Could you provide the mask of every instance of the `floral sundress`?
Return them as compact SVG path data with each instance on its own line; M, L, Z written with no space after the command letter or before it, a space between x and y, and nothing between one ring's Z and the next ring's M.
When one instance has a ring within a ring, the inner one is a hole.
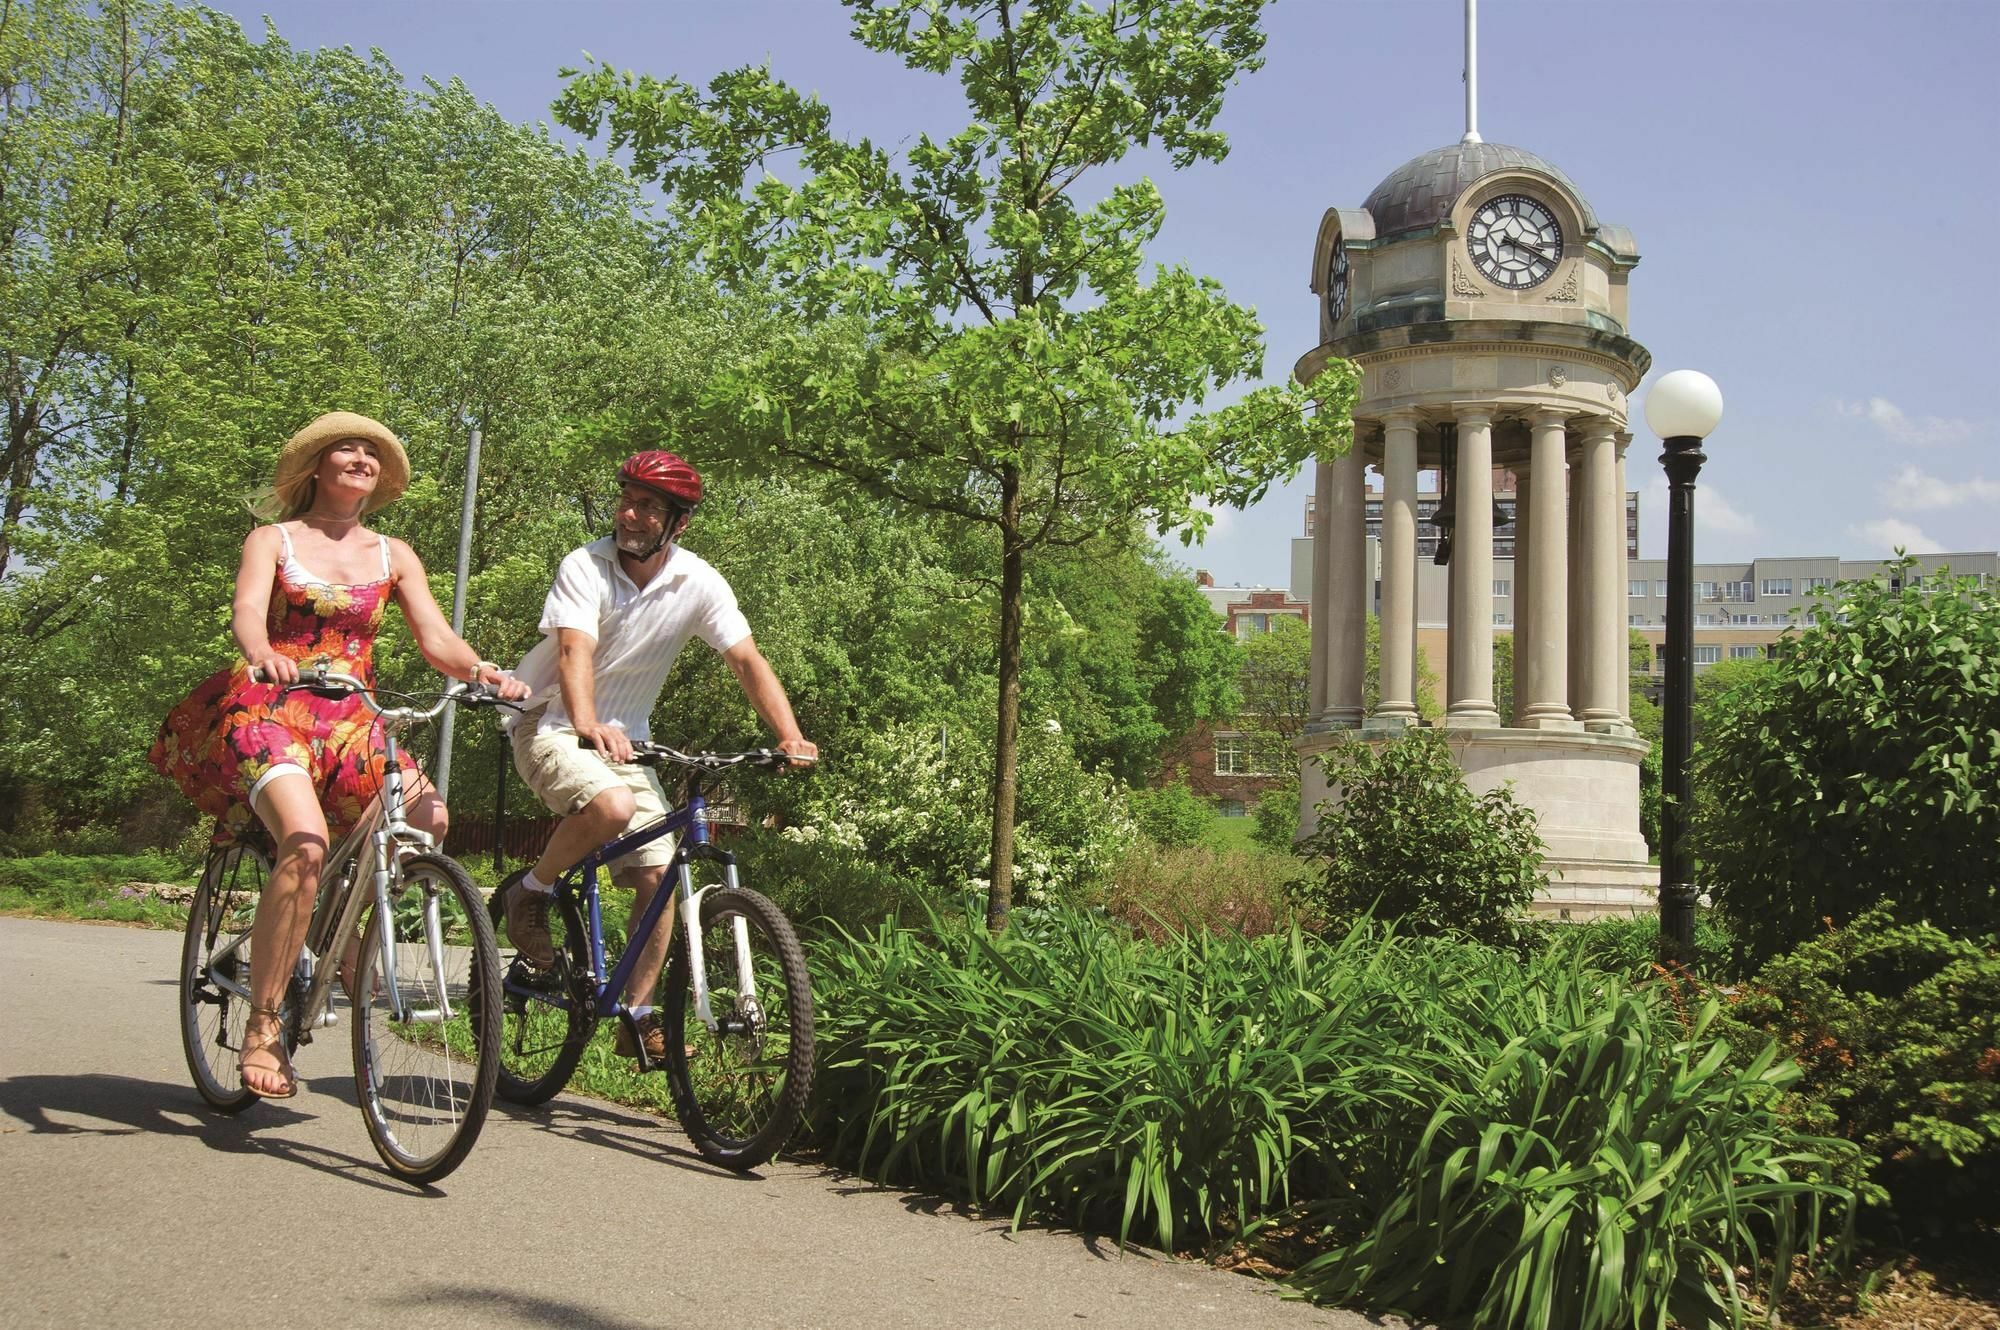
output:
M380 789L386 769L379 724L360 697L324 698L249 680L247 661L240 660L208 677L169 712L148 753L149 761L202 811L217 818L217 841L232 839L255 821L247 802L249 790L276 765L287 764L303 769L314 782L333 840L352 828ZM285 554L277 569L267 626L272 649L306 666L324 659L329 669L374 683L373 648L393 586L386 538L382 538L383 579L361 584L334 584L312 576L296 560L288 531L279 526ZM422 775L414 759L399 750L400 765L408 774Z

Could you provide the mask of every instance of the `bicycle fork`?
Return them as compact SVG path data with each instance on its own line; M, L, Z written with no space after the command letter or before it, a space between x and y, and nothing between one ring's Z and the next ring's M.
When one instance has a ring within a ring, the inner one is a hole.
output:
M690 861L684 859L680 865L679 893L683 904L684 927L687 931L690 967L697 1017L710 1032L747 1033L752 1031L721 1028L726 1021L733 1026L739 1020L747 1026L752 1026L760 1010L756 992L747 919L738 913L731 921L738 980L738 1012L735 1019L717 1017L713 1012L707 978L705 948L700 912L706 896L716 888L714 884L695 890ZM725 889L734 891L740 882L734 862L725 862Z

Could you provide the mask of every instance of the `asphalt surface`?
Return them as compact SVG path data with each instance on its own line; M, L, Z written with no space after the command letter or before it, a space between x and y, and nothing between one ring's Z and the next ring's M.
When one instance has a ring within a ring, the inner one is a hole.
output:
M382 1171L355 1105L345 1028L300 1051L301 1096L227 1117L208 1110L190 1085L176 1026L177 933L0 917L0 1326L559 1326L603 1330L698 1326L1039 1327L1092 1325L1221 1329L1384 1325L1380 1320L1283 1301L1269 1284L1059 1231L1024 1230L811 1165L781 1161L744 1178L706 1165L670 1121L571 1095L529 1112L497 1104L470 1159L434 1189L416 1190Z

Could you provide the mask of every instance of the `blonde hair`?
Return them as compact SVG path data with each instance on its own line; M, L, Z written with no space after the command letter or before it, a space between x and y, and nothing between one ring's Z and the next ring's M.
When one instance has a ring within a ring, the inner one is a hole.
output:
M242 506L259 521L270 523L290 521L310 511L317 493L316 475L308 474L302 482L289 487L292 491L289 497L273 485L264 485L242 496ZM315 458L314 467L316 472L319 459Z

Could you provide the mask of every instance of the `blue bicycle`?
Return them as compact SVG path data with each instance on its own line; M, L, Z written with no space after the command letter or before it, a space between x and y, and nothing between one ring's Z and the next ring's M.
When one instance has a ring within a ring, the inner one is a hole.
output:
M540 971L517 955L505 972L498 1096L515 1104L541 1104L564 1088L602 1017L624 1022L642 1072L664 1069L679 1121L705 1159L744 1172L770 1160L796 1127L811 1089L813 1070L813 1005L804 953L783 913L766 897L741 885L734 857L710 841L706 793L721 772L741 766L780 768L795 761L783 752L685 753L660 744L634 743L634 762L686 771L678 810L601 846L558 879L549 918L556 962ZM669 950L663 999L664 1059L649 1057L641 1023L654 1008L628 1006L622 999L642 948L629 944L615 969L607 973L598 870L646 844L673 833L681 837L666 881L632 929L632 940L650 937L669 901L678 900L679 939ZM497 928L505 916L498 892L489 904Z

